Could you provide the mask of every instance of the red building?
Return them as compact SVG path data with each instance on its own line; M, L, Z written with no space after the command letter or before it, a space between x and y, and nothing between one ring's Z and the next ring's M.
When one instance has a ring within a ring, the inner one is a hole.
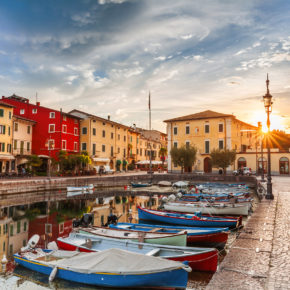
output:
M69 234L72 230L72 220L70 219L60 223L58 223L57 218L57 214L56 212L50 215L45 215L39 216L35 219L34 220L29 222L29 224L28 241L34 234L38 234L40 236L40 240L38 244L38 246L45 248L49 242L56 241L58 237L65 237L69 235Z
M13 95L9 97L2 97L1 101L14 106L14 115L26 118L35 121L32 137L32 153L40 156L46 158L50 156L56 158L57 154L60 150L65 150L70 154L79 152L79 144L80 118L63 112L41 106L39 102L35 104L29 103L29 99Z

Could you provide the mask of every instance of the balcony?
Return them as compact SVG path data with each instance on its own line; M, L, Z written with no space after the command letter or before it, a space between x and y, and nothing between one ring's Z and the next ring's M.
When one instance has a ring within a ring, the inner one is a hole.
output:
M18 148L20 149L13 149L13 155L31 155L31 150L29 150L22 148Z

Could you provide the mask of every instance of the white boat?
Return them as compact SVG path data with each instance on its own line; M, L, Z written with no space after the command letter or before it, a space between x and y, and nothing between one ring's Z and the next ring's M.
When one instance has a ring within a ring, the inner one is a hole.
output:
M84 194L89 193L93 193L94 187L94 185L92 184L87 185L89 186L70 187L67 187L67 196L72 196Z
M177 202L168 202L163 205L166 211L185 212L189 213L200 212L203 214L218 215L248 215L249 211L249 205L247 204L228 204L218 203L212 204L206 203L201 203Z

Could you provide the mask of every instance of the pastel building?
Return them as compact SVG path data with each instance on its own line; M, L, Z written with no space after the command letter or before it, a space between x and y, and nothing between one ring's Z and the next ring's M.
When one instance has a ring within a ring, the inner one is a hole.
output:
M208 173L219 170L216 168L212 168L210 160L210 152L214 149L225 149L235 150L239 153L244 153L249 149L254 148L256 143L257 127L239 120L232 114L224 114L208 110L202 112L166 120L168 140L168 171L180 171L180 168L172 162L170 154L169 154L172 147L179 147L183 145L187 146L191 145L197 147L197 160L193 167L194 168L185 168L185 171L189 172L193 171L200 171ZM233 170L237 168L235 163L233 166L230 166L229 170Z
M12 154L12 133L13 123L12 119L13 115L13 110L14 106L1 101L0 102L0 174L5 172L7 173L11 171L12 170L13 162L15 158Z

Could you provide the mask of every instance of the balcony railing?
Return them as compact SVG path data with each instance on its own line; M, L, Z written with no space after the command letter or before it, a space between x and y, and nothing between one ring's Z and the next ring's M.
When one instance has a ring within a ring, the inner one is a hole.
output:
M31 155L31 151L29 148L29 150L22 148L18 148L20 149L13 149L13 154L16 155Z

